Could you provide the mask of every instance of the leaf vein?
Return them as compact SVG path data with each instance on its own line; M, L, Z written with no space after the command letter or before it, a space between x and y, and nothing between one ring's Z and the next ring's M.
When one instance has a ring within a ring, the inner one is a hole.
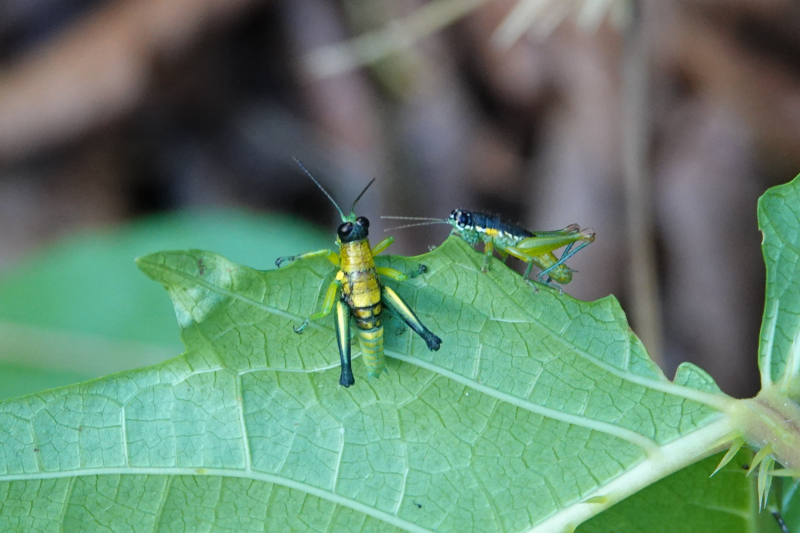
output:
M282 486L314 496L351 509L412 533L434 533L434 532L390 513L372 507L368 505L325 489L276 475L250 470L216 469L203 469L203 475L210 476L244 478ZM17 474L0 476L0 481L23 481L31 479L47 479L107 475L139 475L170 476L169 484L163 492L164 497L160 503L155 530L159 527L163 509L174 476L199 476L198 469L182 467L106 467L108 468L84 469L79 471L41 472L33 474Z
M387 350L387 354L397 359L431 370L489 396L506 402L534 413L570 424L584 427L608 434L629 442L641 448L648 455L655 452L658 448L657 443L651 439L633 431L611 424L551 409L491 388L461 375L416 358Z

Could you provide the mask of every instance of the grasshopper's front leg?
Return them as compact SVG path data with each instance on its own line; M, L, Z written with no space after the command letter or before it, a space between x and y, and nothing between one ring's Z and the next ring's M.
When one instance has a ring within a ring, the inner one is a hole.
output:
M394 236L389 236L384 239L372 248L371 252L373 256L377 255L386 249L393 244L394 240Z
M431 351L438 351L441 344L441 339L424 326L416 315L400 297L395 291L388 287L382 287L382 299L386 305L399 315L408 326L420 336L424 340Z
M338 280L334 280L328 287L322 306L321 310L305 319L301 325L297 327L293 327L294 331L300 335L311 320L317 320L326 316L331 313L336 300L336 296L341 285Z
M483 264L481 270L483 273L487 273L489 270L489 265L494 253L494 242L491 238L485 242L484 247L484 255Z
M386 267L377 267L376 270L377 274L387 277L400 282L412 279L426 272L427 272L427 266L423 264L419 264L417 271L410 274L406 274L392 268Z
M405 281L410 278L414 278L427 271L427 266L420 264L418 270L411 274L405 274L395 269L387 267L377 267L377 274L385 276L398 281ZM394 241L394 237L389 236L378 243L371 251L372 255L375 256L389 247Z
M292 256L283 256L276 259L275 263L278 268L285 262L292 262L301 259L319 256L325 256L334 266L339 267L340 263L338 254L330 250L326 249Z
M340 299L336 304L335 326L337 341L340 357L340 361L341 371L339 383L346 388L354 384L354 379L351 366L350 322L350 308Z
M527 266L523 277L526 283L533 288L536 293L538 293L538 289L529 278L533 265L533 261L529 258L522 259L527 262Z

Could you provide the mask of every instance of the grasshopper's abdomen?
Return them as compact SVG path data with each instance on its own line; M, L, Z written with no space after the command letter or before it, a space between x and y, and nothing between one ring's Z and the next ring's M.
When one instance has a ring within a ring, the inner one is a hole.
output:
M385 370L384 351L384 326L380 326L369 330L358 329L358 337L364 363L367 368L369 377L377 377Z
M546 273L555 282L563 285L568 284L572 281L572 270L563 263ZM539 269L544 271L558 261L557 257L553 253L550 253L538 256L532 256L530 259Z
M366 238L358 241L340 244L340 280L342 284L342 299L349 306L357 328L359 341L364 361L370 376L379 376L385 368L384 357L381 293L381 286L377 273L369 242Z

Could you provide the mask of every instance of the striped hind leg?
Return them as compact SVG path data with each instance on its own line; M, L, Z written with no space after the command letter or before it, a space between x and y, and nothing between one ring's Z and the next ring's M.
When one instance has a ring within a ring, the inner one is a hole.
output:
M354 384L354 379L351 366L350 324L350 311L348 306L340 300L336 304L335 326L337 341L340 357L340 361L341 371L339 383L344 387L348 387Z
M434 351L439 350L441 343L441 339L424 326L416 315L400 297L395 291L388 287L382 287L382 299L393 311L399 315L411 329L424 339L430 351Z
M540 272L538 276L540 279L547 275L554 269L563 264L570 258L584 248L593 242L593 238L592 240L585 241L573 249L572 248L574 243L570 244L564 251L561 258L557 262L546 269Z

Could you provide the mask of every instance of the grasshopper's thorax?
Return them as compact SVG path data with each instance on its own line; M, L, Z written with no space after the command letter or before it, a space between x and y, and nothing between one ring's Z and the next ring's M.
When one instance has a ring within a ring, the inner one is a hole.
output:
M471 245L474 246L480 241L480 235L476 232L454 227L454 232Z
M533 236L530 232L518 226L501 221L499 217L479 212L457 209L450 214L448 221L465 240L473 245L480 241L486 242L493 241L500 248L512 246L524 239Z
M370 244L368 239L364 239L358 241L346 243L340 243L340 269L347 275L363 271L375 269L374 259L371 250Z

